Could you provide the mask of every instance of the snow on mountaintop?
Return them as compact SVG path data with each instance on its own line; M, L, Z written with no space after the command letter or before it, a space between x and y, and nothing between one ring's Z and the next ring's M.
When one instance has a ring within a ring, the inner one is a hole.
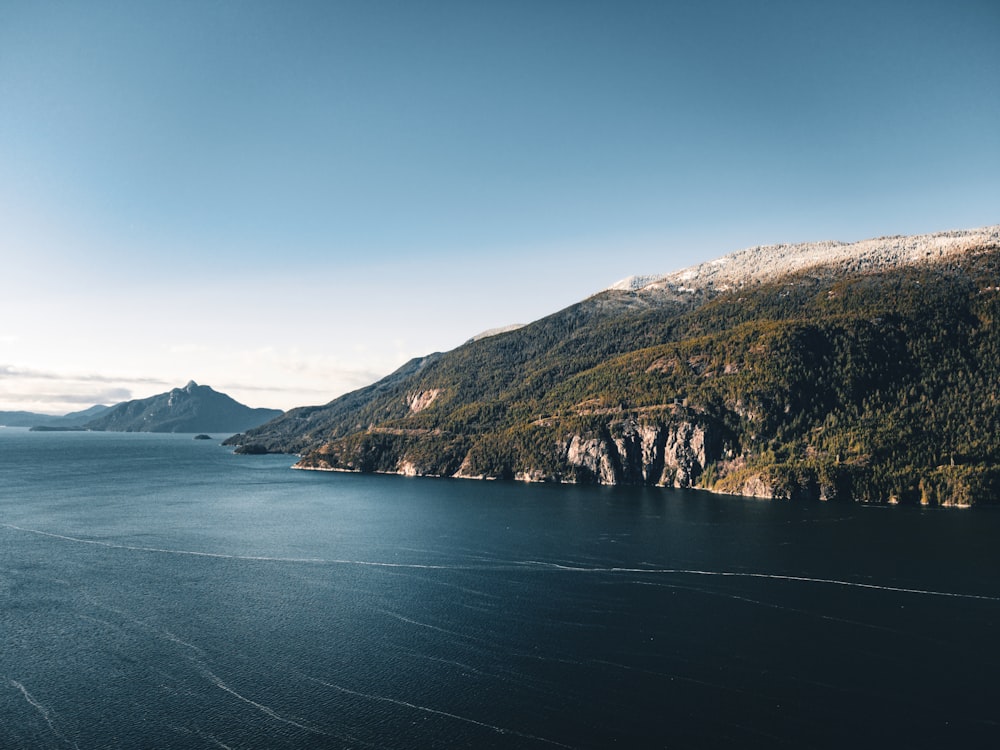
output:
M611 286L607 290L638 291L668 290L676 292L686 292L711 286L720 291L752 281L763 281L815 267L839 267L847 271L866 272L936 260L966 252L987 245L1000 246L1000 225L977 229L951 231L915 236L891 236L850 243L830 241L794 245L784 244L753 247L669 274L628 277Z
M525 326L527 324L517 323L500 327L489 329L478 334L469 339L466 343L469 343L504 333L516 330Z
M619 281L607 288L609 290L635 291L655 282L665 278L665 275L633 275Z

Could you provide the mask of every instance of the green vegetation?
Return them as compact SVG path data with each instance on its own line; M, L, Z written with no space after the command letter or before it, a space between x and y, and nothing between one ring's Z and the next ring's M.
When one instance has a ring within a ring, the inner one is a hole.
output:
M605 292L529 326L413 362L381 382L320 407L296 411L232 440L246 448L302 452L304 465L372 471L407 471L422 474L541 478L562 481L598 481L597 471L567 457L573 436L605 446L616 482L670 482L675 473L648 470L630 435L645 427L657 430L658 441L679 425L695 425L710 437L692 465L690 484L712 489L784 497L936 504L988 503L1000 500L1000 332L1000 250L985 248L956 262L847 276L815 271L732 291L681 295ZM413 395L439 391L424 409L412 410Z

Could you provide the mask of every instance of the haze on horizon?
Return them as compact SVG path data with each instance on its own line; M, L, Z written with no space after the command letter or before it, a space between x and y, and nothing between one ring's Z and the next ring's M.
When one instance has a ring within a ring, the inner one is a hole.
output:
M250 405L283 408L324 402L390 372L411 357L452 348L483 330L539 318L633 274L669 272L752 245L923 233L1000 224L1000 6L991 0L844 2L402 2L298 2L57 3L11 0L0 7L0 409L57 413L159 393L195 379Z

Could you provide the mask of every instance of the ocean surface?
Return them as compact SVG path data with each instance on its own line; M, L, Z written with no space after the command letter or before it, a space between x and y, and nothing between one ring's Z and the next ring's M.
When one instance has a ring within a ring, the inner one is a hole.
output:
M551 486L291 471L289 456L235 456L218 443L182 435L35 432L6 428L0 439L0 748L289 748L1000 747L1000 512L822 504L794 505L660 489Z

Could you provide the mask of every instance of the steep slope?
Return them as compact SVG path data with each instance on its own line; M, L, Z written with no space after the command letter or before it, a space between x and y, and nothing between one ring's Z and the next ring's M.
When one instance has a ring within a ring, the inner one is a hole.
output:
M392 402L398 396L408 380L419 375L426 367L441 357L440 352L421 358L413 359L388 376L373 384L349 393L323 406L310 406L294 408L263 425L228 438L222 444L238 446L237 453L299 453L335 435L344 434L352 429L362 429L367 408L374 402Z
M168 392L143 399L129 401L116 405L100 416L84 424L84 429L102 431L141 432L233 432L259 425L282 414L281 410L267 409L253 409L237 402L228 396L215 391L210 386L202 386L191 381L183 388L175 388Z
M758 248L675 274L625 283L523 328L476 341L401 370L378 384L309 410L310 431L296 430L287 416L232 440L244 450L290 450L302 455L298 467L538 480L695 486L757 496L948 504L996 501L1000 487L1000 331L1000 227L857 243Z
M323 406L300 407L271 422L228 439L225 444L238 446L238 453L269 452L301 453L328 439L341 437L395 420L415 421L422 412L432 415L450 414L457 430L476 430L518 415L521 401L534 399L572 373L597 364L608 356L628 351L633 342L643 338L642 327L651 336L690 302L688 298L640 300L636 297L599 295L517 330L475 339L452 351L415 359L376 383L343 396ZM413 429L424 430L423 420Z

